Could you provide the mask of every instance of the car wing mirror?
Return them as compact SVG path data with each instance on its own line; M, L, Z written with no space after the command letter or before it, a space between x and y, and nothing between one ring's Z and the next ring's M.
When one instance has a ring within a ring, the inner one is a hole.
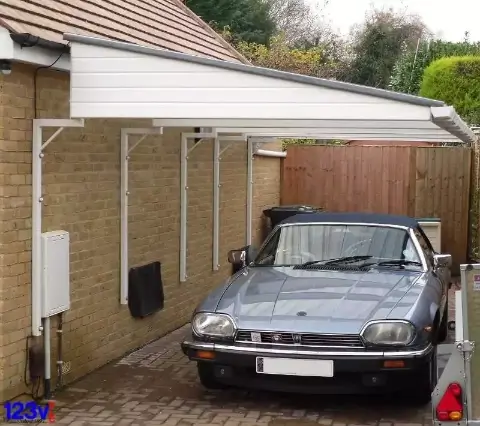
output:
M238 266L245 266L251 263L255 259L257 255L257 251L254 247L249 245L239 249L231 250L228 253L228 261L232 264Z
M244 248L240 249L230 250L228 253L228 259L229 263L230 263L237 266L243 265L244 267L246 264L246 250Z
M450 268L452 264L452 256L449 254L435 254L434 257L434 266L437 268Z

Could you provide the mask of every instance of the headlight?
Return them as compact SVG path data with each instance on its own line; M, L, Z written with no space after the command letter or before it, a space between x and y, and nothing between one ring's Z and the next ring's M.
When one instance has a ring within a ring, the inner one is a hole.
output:
M197 313L192 322L192 326L195 333L200 336L225 337L232 337L235 332L235 327L233 322L230 317L224 314L204 313Z
M363 331L362 336L367 342L376 345L407 345L411 343L415 334L415 329L413 325L407 322L381 322L368 325Z

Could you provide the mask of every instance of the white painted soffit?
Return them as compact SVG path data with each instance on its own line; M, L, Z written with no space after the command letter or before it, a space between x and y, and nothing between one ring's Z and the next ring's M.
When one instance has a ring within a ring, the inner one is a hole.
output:
M174 127L214 127L221 133L223 128L250 135L289 136L362 140L440 141L472 142L475 135L453 110L442 102L399 93L240 64L200 57L98 38L68 34L63 37L71 43L71 118L150 118L155 126Z

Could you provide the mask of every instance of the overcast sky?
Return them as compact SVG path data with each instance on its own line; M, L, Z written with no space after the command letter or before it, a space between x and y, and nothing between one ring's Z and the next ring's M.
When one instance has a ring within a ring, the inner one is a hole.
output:
M420 15L428 27L441 38L450 41L462 41L465 31L469 31L471 41L480 41L480 0L354 0L329 0L329 4L324 10L325 15L330 21L333 27L338 29L342 34L347 34L351 25L362 22L366 12L370 9L370 5L382 8L394 7L394 9L405 8L410 12ZM315 7L323 4L323 0L307 0Z

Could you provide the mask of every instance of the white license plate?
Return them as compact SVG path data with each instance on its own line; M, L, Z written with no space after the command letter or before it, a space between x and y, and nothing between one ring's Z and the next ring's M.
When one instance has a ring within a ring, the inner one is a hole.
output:
M334 373L333 368L333 361L329 360L297 359L285 358L256 357L256 372L262 374L285 375L312 377L333 377Z

